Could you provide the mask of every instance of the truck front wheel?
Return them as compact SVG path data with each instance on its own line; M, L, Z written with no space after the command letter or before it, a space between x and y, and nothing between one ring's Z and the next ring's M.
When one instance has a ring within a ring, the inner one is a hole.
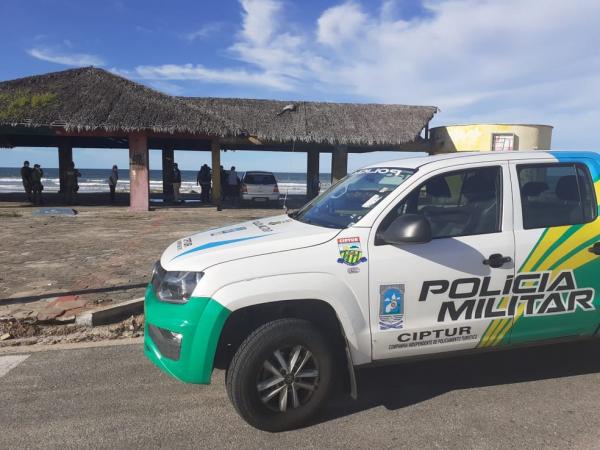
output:
M240 416L251 425L264 431L281 431L296 428L306 422L326 400L330 392L333 379L333 355L331 347L318 329L309 321L297 319L280 319L268 323L255 330L242 344L237 351L228 369L226 377L226 386L229 397Z

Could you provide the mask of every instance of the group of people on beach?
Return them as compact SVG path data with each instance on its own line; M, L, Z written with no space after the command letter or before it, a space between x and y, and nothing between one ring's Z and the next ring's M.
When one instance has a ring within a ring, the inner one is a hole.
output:
M230 199L235 202L239 201L240 185L241 181L237 174L235 166L232 166L229 171L224 170L223 166L221 164L220 171L221 199L225 200ZM212 169L206 164L204 164L198 173L197 180L197 185L201 185L201 201L204 203L210 203L211 199L212 183Z
M221 164L220 169L221 200L225 200L230 199L236 203L239 199L241 181L237 174L235 166L232 166L230 170L225 170ZM208 175L203 184L210 190L212 178L212 173L206 164L208 171ZM209 193L207 193L207 203L210 197Z
M197 175L197 183L201 188L201 203L210 203L211 192L212 170L207 164L203 164Z
M33 168L30 167L29 161L24 161L23 166L20 172L24 189L28 200L34 204L43 204L42 194L43 188L42 179L44 171L39 164L34 164Z
M22 182L28 201L36 205L43 205L42 192L44 188L42 181L44 173L39 163L31 167L29 161L24 161L21 171ZM79 187L78 179L82 173L76 168L74 162L70 161L60 178L61 180L59 193L63 194L64 201L68 205L76 204ZM234 165L230 170L225 170L221 164L220 169L221 200L232 200L235 204L239 199L241 182ZM212 170L207 164L203 164L197 175L197 184L201 189L201 202L207 204L211 203L212 183ZM173 199L174 203L180 203L181 173L177 163L173 163L173 170L170 178L173 190ZM113 165L108 181L111 204L116 203L116 189L119 178L118 165Z
M24 162L20 172L24 189L28 200L35 205L39 205L43 204L42 192L44 188L42 181L44 174L43 170L39 164L34 164L32 169L28 160ZM77 193L79 189L78 180L81 175L80 171L76 169L73 160L68 164L64 174L64 184L61 183L60 191L64 196L65 203L71 205L75 203L77 199Z
M232 166L229 171L224 170L223 166L220 166L221 199L225 200L230 199L234 202L238 201L239 197L240 179L237 174L235 166ZM213 189L212 182L212 170L207 164L203 164L197 174L196 185L201 187L201 202L207 204L211 203L211 194ZM178 203L182 201L180 196L181 182L181 173L177 163L173 163L173 171L171 175L171 183L173 191L173 202Z

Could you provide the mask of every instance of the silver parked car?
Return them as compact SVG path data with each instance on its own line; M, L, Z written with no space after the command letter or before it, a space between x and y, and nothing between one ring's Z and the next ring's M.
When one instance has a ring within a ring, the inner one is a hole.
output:
M249 171L244 174L241 182L240 193L242 201L256 203L260 202L269 203L269 202L274 203L279 201L279 188L274 174L270 172L258 171Z

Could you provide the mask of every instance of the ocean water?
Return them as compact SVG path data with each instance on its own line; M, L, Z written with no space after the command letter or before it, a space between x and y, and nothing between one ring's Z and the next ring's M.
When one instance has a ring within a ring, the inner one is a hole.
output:
M111 171L110 169L85 169L79 169L82 175L79 179L80 192L109 192L108 181ZM306 173L280 172L274 172L281 194L306 195ZM20 175L20 168L12 168L0 167L0 193L24 192ZM44 174L42 181L44 192L58 192L59 188L58 168L43 168ZM196 185L197 171L181 170L182 180L181 193L200 192L200 187ZM150 191L155 192L162 192L162 170L150 170ZM117 192L129 192L129 169L120 169L119 174L119 180L117 186ZM330 184L330 173L320 173L321 189L326 189ZM238 176L242 176L243 172L238 171Z

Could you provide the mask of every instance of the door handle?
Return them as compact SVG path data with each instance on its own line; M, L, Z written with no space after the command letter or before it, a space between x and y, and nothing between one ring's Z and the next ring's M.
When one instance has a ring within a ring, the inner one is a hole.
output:
M497 253L490 255L490 257L489 258L484 260L483 263L484 265L488 265L493 268L499 268L503 266L503 265L512 261L512 258L507 256L506 257L501 254Z
M596 255L599 255L600 257L600 242L596 242L592 247L588 248L588 251Z

